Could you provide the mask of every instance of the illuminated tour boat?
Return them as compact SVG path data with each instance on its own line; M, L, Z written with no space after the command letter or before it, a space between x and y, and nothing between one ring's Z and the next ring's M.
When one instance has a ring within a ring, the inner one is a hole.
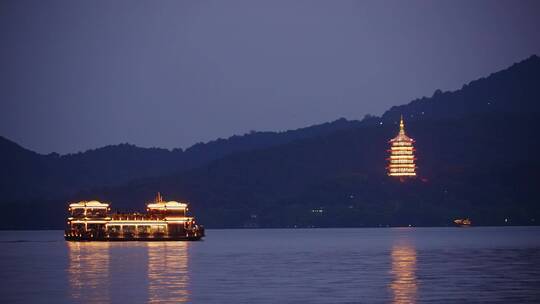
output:
M119 213L111 214L109 204L93 201L83 201L69 205L70 216L67 221L67 227L65 233L65 239L69 241L181 241L193 241L200 240L205 234L203 225L197 225L194 217L187 216L187 204L174 201L163 201L159 192L155 201L147 205L147 213Z
M413 144L416 141L405 134L405 127L403 119L401 115L400 124L400 129L398 135L389 141L390 145L390 155L388 159L389 163L388 168L388 176L399 177L402 181L407 178L416 176L416 169L414 152L415 150Z

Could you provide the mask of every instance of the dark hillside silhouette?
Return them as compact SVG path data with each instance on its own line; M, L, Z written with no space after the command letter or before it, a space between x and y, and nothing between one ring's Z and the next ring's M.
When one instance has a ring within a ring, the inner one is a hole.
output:
M178 149L170 150L155 148L142 148L127 144L115 145L73 154L59 155L54 153L43 155L28 150L0 136L0 163L3 169L0 173L0 193L3 201L19 200L63 198L71 194L87 189L118 185L137 179L160 176L197 167L235 152L266 148L304 138L320 136L358 125L359 122L340 119L332 122L284 132L253 132L240 136L233 136L227 139L220 139L205 143L199 143L185 150Z

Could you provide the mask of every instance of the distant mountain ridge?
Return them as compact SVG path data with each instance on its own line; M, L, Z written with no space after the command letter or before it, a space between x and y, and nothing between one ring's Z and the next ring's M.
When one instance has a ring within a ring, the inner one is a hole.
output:
M49 199L65 196L86 189L118 185L137 179L164 175L197 167L235 152L264 148L314 136L322 136L338 130L358 125L358 122L341 119L332 122L284 132L253 132L240 136L233 136L227 139L219 139L205 143L199 143L185 150L179 149L142 148L128 144L113 145L77 153L62 155L55 153L44 155L28 150L9 140L0 136L0 163L4 169L0 174L0 193L4 199Z
M244 225L264 227L313 227L404 225L447 225L453 217L472 217L475 224L494 225L507 223L518 224L533 224L540 218L539 195L534 192L534 182L540 163L531 153L540 147L534 124L540 119L540 57L531 57L504 70L474 81L453 92L436 91L432 97L417 99L405 105L393 107L380 117L368 116L361 121L338 120L332 123L281 133L263 132L197 145L185 151L156 149L144 157L128 156L133 146L123 145L79 155L64 156L68 169L58 170L53 188L71 183L69 172L90 171L86 184L76 180L79 192L59 191L50 195L51 201L27 198L11 209L15 215L37 206L48 206L44 211L49 217L36 219L36 227L49 227L62 220L65 201L91 197L112 202L115 209L137 209L158 190L173 198L192 202L191 210L209 227L240 227ZM397 182L385 175L387 140L395 135L400 114L405 116L407 132L416 139L419 178L405 183ZM19 179L33 186L40 180L30 173L36 167L49 165L48 161L36 160L32 152L11 146L8 153L0 152L0 161L4 162L4 155L14 152L26 174ZM142 167L123 171L123 176L111 169L106 175L98 174L106 163L117 166L116 157L130 165L139 162ZM129 172L148 172L134 178ZM310 212L313 208L324 210L323 214ZM1 189L3 194L11 190L7 187ZM104 176L117 178L109 182ZM18 227L13 221L8 227Z
M407 104L393 107L382 115L382 121L397 121L402 114L409 120L426 119L453 119L485 112L498 112L508 114L530 112L540 112L540 100L536 99L540 94L540 57L534 55L522 61L514 64L508 68L464 85L459 90L447 92L436 90L430 98L425 97L414 100Z

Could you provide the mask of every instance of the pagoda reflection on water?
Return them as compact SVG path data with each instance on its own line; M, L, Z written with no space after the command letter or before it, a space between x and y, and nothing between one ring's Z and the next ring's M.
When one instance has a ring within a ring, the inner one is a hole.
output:
M389 141L391 146L389 150L390 154L389 159L388 157L389 164L387 168L388 172L388 176L398 177L401 179L408 177L416 177L416 169L414 153L415 149L413 145L414 140L406 135L403 117L401 115L400 124L400 129L398 135Z

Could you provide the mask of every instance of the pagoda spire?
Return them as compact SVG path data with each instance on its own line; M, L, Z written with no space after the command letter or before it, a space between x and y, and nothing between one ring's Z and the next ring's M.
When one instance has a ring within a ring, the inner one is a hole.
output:
M405 127L403 117L403 115L401 115L400 122L400 129L399 134L401 135L405 135Z

